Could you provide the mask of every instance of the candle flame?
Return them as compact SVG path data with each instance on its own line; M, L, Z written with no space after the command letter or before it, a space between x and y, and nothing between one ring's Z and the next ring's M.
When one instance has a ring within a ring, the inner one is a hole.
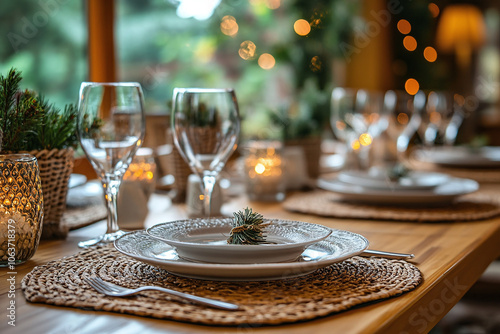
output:
M256 173L259 174L263 174L266 169L266 168L262 163L258 163L255 167L255 169L254 167Z

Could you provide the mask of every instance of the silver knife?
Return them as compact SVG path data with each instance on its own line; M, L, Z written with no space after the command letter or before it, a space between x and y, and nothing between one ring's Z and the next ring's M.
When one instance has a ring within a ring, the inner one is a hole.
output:
M369 250L367 249L361 253L360 256L377 256L394 259L410 259L414 258L414 254L401 253L389 252L374 250Z

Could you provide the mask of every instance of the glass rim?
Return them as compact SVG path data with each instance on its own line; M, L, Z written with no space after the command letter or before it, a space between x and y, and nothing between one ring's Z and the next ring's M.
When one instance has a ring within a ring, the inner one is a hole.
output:
M230 93L234 93L234 89L232 88L199 88L195 87L181 88L176 87L175 89L174 87L174 93L224 93L226 92Z
M81 86L108 86L121 87L119 86L128 87L141 87L141 84L138 82L91 82L85 81L81 83Z
M10 161L15 162L28 162L37 161L36 157L28 153L11 153L7 154L0 154L0 162L6 162Z

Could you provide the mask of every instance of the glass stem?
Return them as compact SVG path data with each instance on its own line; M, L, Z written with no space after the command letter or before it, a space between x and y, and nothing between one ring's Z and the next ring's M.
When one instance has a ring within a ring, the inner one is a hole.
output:
M213 190L216 182L216 177L211 175L203 175L203 179L204 199L204 214L206 217L210 217L211 213L211 203Z
M117 218L117 199L119 188L121 181L121 177L115 176L105 176L102 180L104 190L105 200L108 212L107 219L107 230L106 234L113 233L119 231L119 228Z

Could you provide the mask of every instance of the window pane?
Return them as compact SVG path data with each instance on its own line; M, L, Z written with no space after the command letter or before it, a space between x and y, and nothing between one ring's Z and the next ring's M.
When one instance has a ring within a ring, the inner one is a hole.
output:
M87 78L87 32L84 3L80 1L54 0L16 0L16 1L0 1L0 10L2 17L0 28L0 35L4 37L0 51L0 72L5 76L11 67L15 67L22 72L23 78L20 87L34 90L42 94L59 107L76 102L80 83Z
M247 106L253 101L261 101L267 94L276 97L276 86L271 83L283 74L278 66L269 71L273 67L274 58L270 55L259 62L259 57L278 42L286 43L294 32L291 28L287 30L283 28L293 26L292 19L282 15L278 23L276 14L270 7L245 1L213 1L117 0L116 32L119 79L125 81L137 81L142 84L145 94L148 112L165 111L174 87L235 87L240 105ZM257 53L252 42L258 46ZM226 16L231 19L224 22Z

